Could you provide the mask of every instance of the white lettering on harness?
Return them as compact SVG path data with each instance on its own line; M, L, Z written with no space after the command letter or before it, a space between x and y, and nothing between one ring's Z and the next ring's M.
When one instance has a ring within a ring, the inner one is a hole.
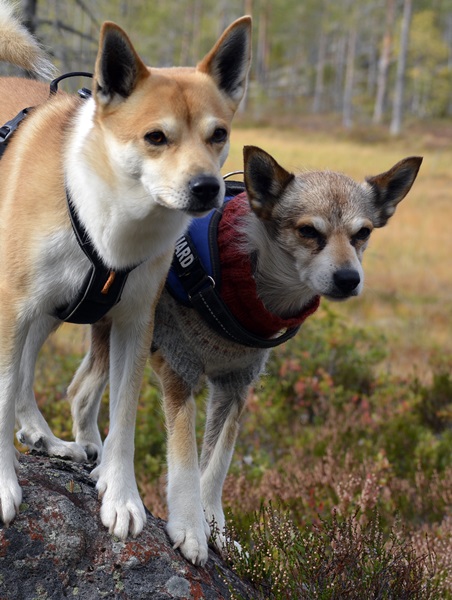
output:
M187 268L194 261L194 257L187 242L185 237L180 237L176 244L175 253L177 258L180 264L183 268Z

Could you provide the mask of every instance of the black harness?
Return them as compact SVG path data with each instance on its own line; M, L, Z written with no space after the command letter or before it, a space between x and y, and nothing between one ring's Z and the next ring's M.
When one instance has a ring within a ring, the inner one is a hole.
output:
M92 324L100 320L115 305L120 301L123 289L129 274L137 265L128 269L120 270L111 270L102 261L92 243L87 232L79 220L67 189L66 191L69 213L73 230L80 247L88 258L91 264L88 272L77 295L68 305L60 307L55 311L54 316L63 321L80 324Z
M80 289L75 298L66 305L56 309L53 316L65 322L84 324L91 324L101 319L114 306L120 301L121 295L129 273L138 265L122 270L113 270L106 266L94 247L88 234L79 219L67 189L66 191L68 210L73 230L80 247L89 260L91 264ZM2 157L12 136L23 120L32 109L26 108L0 128L0 158ZM91 73L79 72L64 75L52 81L50 85L50 95L54 95L58 90L58 83L63 79L74 76L85 76L92 77ZM83 98L88 98L91 94L89 90L82 88L78 94Z

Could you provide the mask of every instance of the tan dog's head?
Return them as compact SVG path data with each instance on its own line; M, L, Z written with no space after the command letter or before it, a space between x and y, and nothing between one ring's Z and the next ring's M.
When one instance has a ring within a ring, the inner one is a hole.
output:
M307 287L312 294L322 295L331 299L342 300L359 294L363 286L363 272L361 260L373 229L383 227L395 211L396 207L409 191L416 177L422 161L420 157L405 158L383 174L367 178L364 183L358 183L343 174L332 172L307 172L295 175L286 171L269 155L259 148L248 146L244 148L246 188L251 207L264 226L273 244L274 257L280 252L292 266L292 271L298 279L298 285Z
M148 68L141 60L124 31L113 23L105 23L102 28L94 79L94 100L95 104L93 142L86 150L102 179L114 186L116 182L136 182L142 185L145 192L142 196L143 206L137 206L135 214L146 216L149 204L155 203L194 214L202 213L220 205L225 187L219 171L227 156L231 121L245 91L251 52L251 17L243 17L233 23L223 34L212 49L196 67Z

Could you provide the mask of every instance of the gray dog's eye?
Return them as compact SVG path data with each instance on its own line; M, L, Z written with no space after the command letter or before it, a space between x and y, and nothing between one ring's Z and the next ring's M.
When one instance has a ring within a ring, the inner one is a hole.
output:
M371 234L371 230L366 227L362 227L355 235L354 233L353 239L363 241L367 239L370 235Z
M322 237L322 235L316 228L312 226L304 225L299 228L298 231L301 236L301 237L311 239L317 239L321 237Z

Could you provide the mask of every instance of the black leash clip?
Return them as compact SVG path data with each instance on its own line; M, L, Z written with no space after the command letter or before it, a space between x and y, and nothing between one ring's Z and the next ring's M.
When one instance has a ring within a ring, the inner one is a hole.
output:
M0 129L0 143L5 143L9 138L15 131L20 123L25 117L30 109L26 108L21 111L12 119L3 125Z
M31 109L30 108L26 108L21 111L12 119L3 125L0 129L0 159L6 149L9 139L16 130L21 122L26 116Z

